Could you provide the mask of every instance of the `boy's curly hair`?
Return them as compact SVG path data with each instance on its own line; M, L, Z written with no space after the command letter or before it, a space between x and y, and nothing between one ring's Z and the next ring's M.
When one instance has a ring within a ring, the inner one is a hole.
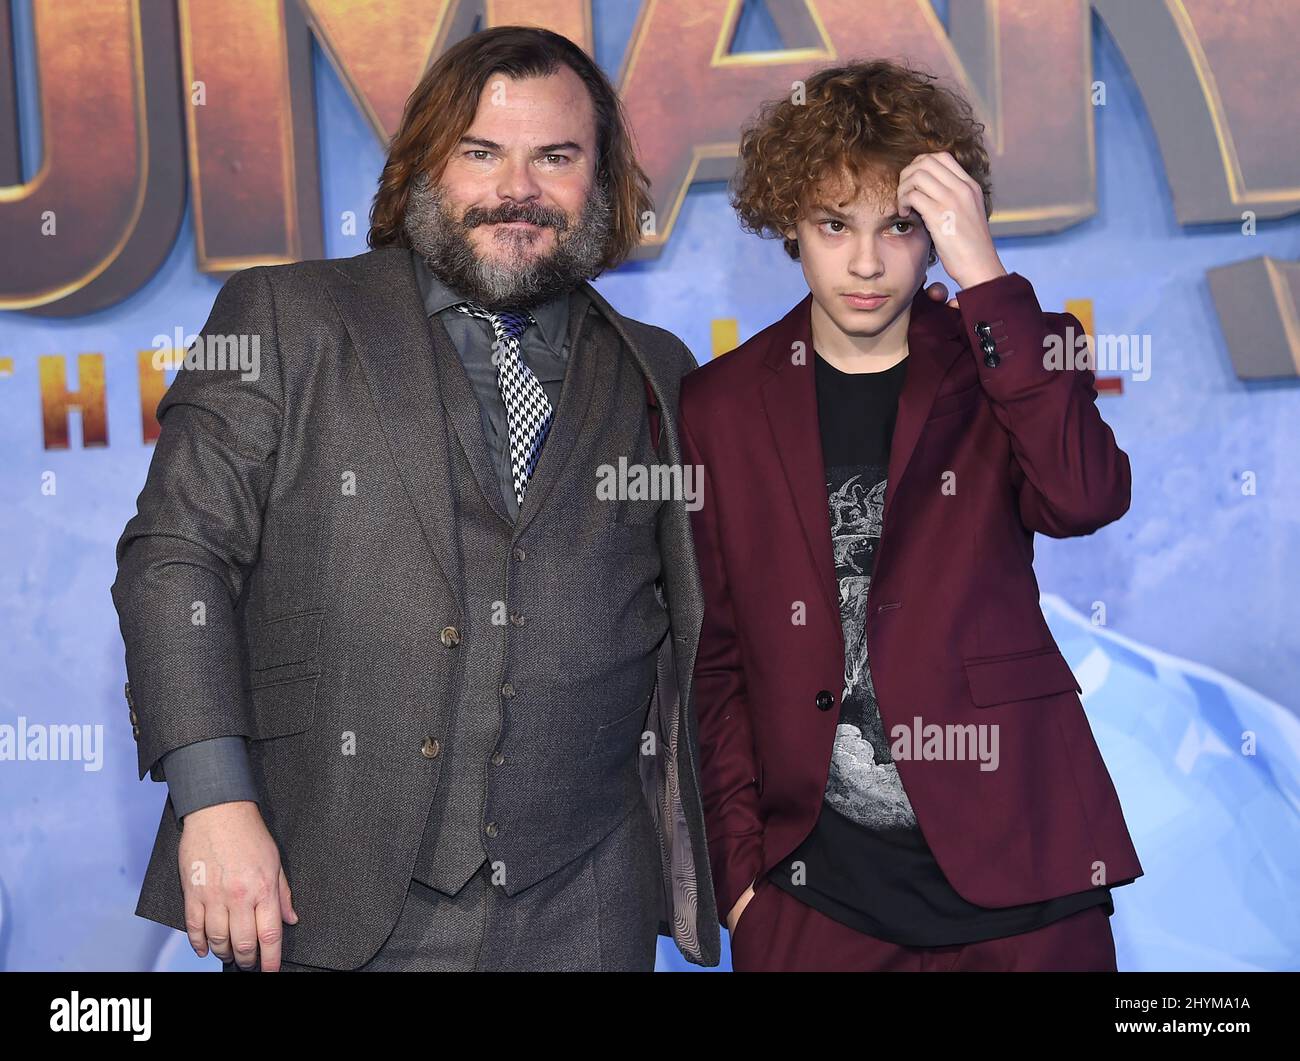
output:
M801 103L788 97L766 102L742 133L737 170L731 184L731 202L744 229L766 237L780 237L790 258L799 259L798 242L784 237L814 196L837 190L846 179L853 199L866 187L881 197L896 193L899 172L919 154L947 151L983 189L986 217L992 209L989 157L981 139L985 126L977 120L969 103L959 94L938 83L937 76L887 60L870 60L823 68L807 79Z

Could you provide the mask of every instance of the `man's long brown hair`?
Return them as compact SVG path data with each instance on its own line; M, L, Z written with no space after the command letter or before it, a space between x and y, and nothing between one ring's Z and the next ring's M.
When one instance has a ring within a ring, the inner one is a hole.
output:
M651 209L648 178L637 161L632 136L616 92L600 68L575 44L557 33L537 28L507 25L472 34L448 49L428 70L407 101L400 126L393 137L370 214L369 247L410 246L403 225L410 183L425 169L435 182L439 180L451 153L473 121L483 89L492 77L502 75L515 79L549 76L566 65L585 83L594 106L598 155L594 178L608 190L612 211L610 237L600 269L612 268L623 262L639 240L641 214Z

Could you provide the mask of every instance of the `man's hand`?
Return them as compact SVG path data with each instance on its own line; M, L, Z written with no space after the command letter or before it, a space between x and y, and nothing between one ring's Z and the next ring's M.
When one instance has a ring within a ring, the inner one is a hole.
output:
M898 214L906 218L914 208L920 216L933 241L934 248L947 274L963 289L1007 274L995 250L984 209L983 192L979 184L969 176L951 154L946 152L920 154L900 172L897 192Z
M187 935L197 955L205 956L209 947L224 961L236 961L242 969L251 970L257 962L260 944L262 972L279 971L283 921L296 925L299 918L292 906L290 888L282 868L278 849L262 819L256 802L234 800L193 811L184 818L179 848L179 867L183 891Z
M737 901L727 916L728 933L734 933L737 924L741 914L754 895L754 881L751 884Z

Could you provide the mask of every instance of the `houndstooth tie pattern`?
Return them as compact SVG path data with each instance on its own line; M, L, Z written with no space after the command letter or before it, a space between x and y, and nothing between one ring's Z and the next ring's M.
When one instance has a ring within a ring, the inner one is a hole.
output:
M553 418L553 410L541 384L521 358L519 338L534 320L528 313L490 312L477 303L465 302L454 307L462 313L488 320L495 332L498 385L507 411L513 483L517 501L521 508L528 482L536 466Z

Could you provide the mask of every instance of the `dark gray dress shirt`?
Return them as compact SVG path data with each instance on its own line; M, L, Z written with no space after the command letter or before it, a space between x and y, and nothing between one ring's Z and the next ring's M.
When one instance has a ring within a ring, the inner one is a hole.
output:
M491 359L495 337L490 321L459 312L452 307L466 300L432 273L421 256L411 251L417 279L428 317L438 316L459 354L479 403L484 436L493 459L507 509L513 520L519 516L509 452L507 413L497 382L497 370ZM259 802L244 736L234 735L203 740L174 750L161 757L174 813L183 826L184 815L212 804L244 800ZM537 325L530 325L520 337L520 356L541 383L553 410L557 409L569 353L569 297L563 295L530 311Z

